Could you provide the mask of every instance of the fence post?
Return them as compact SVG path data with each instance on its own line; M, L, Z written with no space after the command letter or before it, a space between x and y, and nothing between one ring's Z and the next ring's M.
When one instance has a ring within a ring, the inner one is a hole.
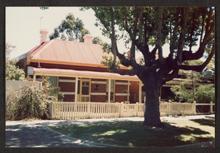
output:
M196 101L193 101L193 113L196 114L197 113L196 110Z
M53 103L51 101L49 104L49 118L52 119L53 119L53 112L54 114L53 109Z
M167 104L167 108L168 112L167 110L167 115L171 115L171 104L172 106L170 99Z
M87 107L88 107L87 111L88 109L88 118L90 118L90 106L91 106L89 101Z
M76 100L73 104L74 106L74 111L73 115L74 114L73 118L75 121L76 117L77 111L76 113L77 108L77 104Z
M138 118L138 102L137 101L135 106L136 108L136 115Z
M210 105L210 113L213 113L213 102L211 100Z
M120 108L119 106L120 110L119 117L122 117L122 114L123 104L124 103L120 102Z

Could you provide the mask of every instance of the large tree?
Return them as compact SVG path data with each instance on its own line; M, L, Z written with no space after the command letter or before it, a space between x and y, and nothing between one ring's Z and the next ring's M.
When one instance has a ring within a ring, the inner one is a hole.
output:
M89 33L89 31L88 30L84 28L84 26L83 22L79 18L75 18L73 14L68 14L66 17L58 27L54 29L54 32L50 35L50 39L59 38L66 40L74 41L73 40L83 41L83 37L84 35Z
M111 39L111 50L114 55L114 60L119 59L121 64L125 66L130 67L129 71L123 73L114 67L114 62L111 67L115 72L128 75L137 75L144 85L144 89L146 94L145 110L144 115L144 125L158 127L162 126L160 118L159 102L160 88L168 81L178 76L178 70L185 70L202 71L213 57L215 49L214 42L214 33L215 13L214 8L210 7L209 8L199 7L172 7L168 8L164 7L89 7L93 9L98 20L98 26L100 26L104 34ZM120 38L130 45L129 56L125 56L118 48L117 43ZM207 58L201 65L187 65L186 62L190 60L196 60L202 57L206 51L208 54ZM163 56L163 47L167 43L170 45L168 58ZM141 52L143 56L143 62L142 64L136 61L136 52ZM194 50L194 46L198 46L198 49Z

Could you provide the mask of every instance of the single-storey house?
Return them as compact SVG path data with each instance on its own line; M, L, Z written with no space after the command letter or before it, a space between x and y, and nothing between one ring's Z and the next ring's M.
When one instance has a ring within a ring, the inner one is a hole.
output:
M140 81L137 76L122 75L115 73L109 73L107 66L102 64L104 52L102 48L99 44L92 44L92 38L89 34L84 36L84 42L70 41L55 39L47 41L47 36L48 32L45 30L40 31L41 36L41 40L40 44L32 49L28 52L19 57L17 64L24 69L28 77L33 78L33 80L40 80L42 76L47 76L54 77L59 88L59 92L63 95L63 102L95 102L112 103L116 102L133 103L143 103L142 85ZM120 67L120 71L127 71L128 69L124 67Z

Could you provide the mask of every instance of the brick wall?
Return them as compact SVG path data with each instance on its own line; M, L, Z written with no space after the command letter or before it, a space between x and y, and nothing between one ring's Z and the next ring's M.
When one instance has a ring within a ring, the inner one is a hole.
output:
M116 94L111 96L114 96L115 102L130 101L131 103L135 103L139 101L139 86L138 82L130 82L130 87L129 92L130 90L130 96L126 95L128 92L128 81L116 80L115 83L115 91L111 91L113 95L113 92ZM107 102L108 100L108 80L104 79L91 79L91 86L90 101L93 102ZM60 92L75 92L75 82L59 82L58 84L60 88ZM63 102L64 101L74 101L74 94L64 94ZM75 80L75 78L61 77L58 78L60 79L71 80Z
M108 84L107 80L103 79L91 79L92 83L91 81L91 101L94 102L107 102L108 98L107 94L108 96L107 90L108 92L107 86L107 82ZM94 94L103 94L101 95L92 95Z
M133 103L139 102L139 82L135 81L131 81L130 84L131 82L130 89L130 102Z

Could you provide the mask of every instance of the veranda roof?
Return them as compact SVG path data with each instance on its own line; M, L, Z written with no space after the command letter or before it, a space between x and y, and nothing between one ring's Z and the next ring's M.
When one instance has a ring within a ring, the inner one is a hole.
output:
M121 75L116 73L104 72L84 71L75 70L63 69L58 69L40 68L33 68L33 73L34 75L47 76L55 76L70 77L74 77L91 78L108 79L126 80L131 81L140 81L136 75L134 76L125 75Z

